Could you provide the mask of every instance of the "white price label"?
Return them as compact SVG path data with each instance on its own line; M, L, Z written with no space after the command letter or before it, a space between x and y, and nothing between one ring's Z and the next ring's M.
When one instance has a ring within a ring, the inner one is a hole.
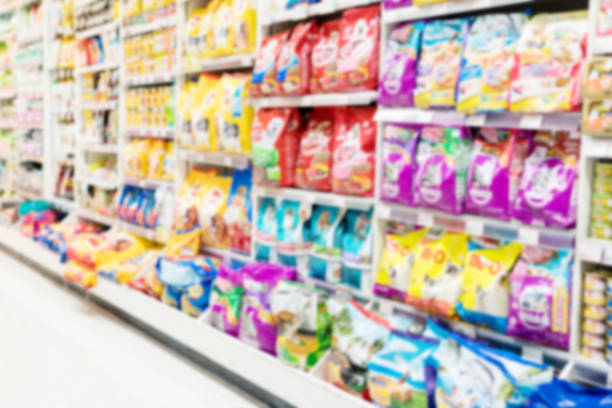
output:
M417 221L418 225L425 226L432 226L434 222L434 218L432 214L430 214L419 212L417 216Z
M465 125L471 127L481 127L485 125L487 117L486 115L471 115L467 117L465 121Z
M333 205L337 206L342 208L347 206L347 199L344 197L333 197L332 201Z
M583 244L580 249L580 253L583 258L588 261L593 262L601 262L603 255L603 249L596 245L585 245Z
M223 159L223 161L224 165L230 167L228 166L232 166L232 158L230 157L225 156Z
M539 231L534 229L526 228L520 228L519 231L518 238L521 242L532 245L538 245L539 243Z
M391 302L380 300L378 302L378 310L381 315L386 316L390 316L393 314L394 308Z
M391 209L389 206L379 205L377 208L378 217L382 219L387 220L391 219Z
M522 356L523 358L540 364L543 363L543 351L541 347L534 346L528 345L523 345L522 350Z
M485 235L484 234L484 223L480 221L476 220L467 220L465 226L465 232L477 237Z
M417 116L419 122L425 124L429 124L433 122L434 115L434 111L423 110L419 112Z
M519 126L520 128L529 129L540 129L542 126L544 118L542 115L523 115L521 118Z

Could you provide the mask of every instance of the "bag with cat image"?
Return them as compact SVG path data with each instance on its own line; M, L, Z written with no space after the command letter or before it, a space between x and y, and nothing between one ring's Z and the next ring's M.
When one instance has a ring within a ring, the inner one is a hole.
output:
M373 244L372 221L373 210L365 211L351 209L347 211L345 218L346 228L342 240L342 256L343 260L341 282L351 287L359 290L371 287L372 259Z
M278 234L277 246L278 256L278 260L280 264L296 268L299 276L304 277L308 275L308 257L310 246L310 220L312 209L310 204L289 200L283 200L281 203L277 212Z
M255 226L255 260L259 262L267 262L274 263L278 262L278 254L277 239L278 235L277 206L274 198L266 197L261 199L258 209L258 213Z
M383 162L381 194L383 200L394 202L411 206L415 205L414 192L414 186L413 181L416 169L416 154L421 126L415 125L389 124L385 126L383 137Z
M310 253L309 270L309 275L314 278L334 283L340 282L342 275L342 239L345 227L344 216L347 209L322 205L316 205L313 210L313 215L311 221L311 237L312 245Z
M335 113L333 108L327 107L316 107L309 119L305 130L301 136L299 154L297 161L296 176L296 185L301 188L323 191L331 191L332 187L331 173L332 165L332 149L334 142L334 133Z

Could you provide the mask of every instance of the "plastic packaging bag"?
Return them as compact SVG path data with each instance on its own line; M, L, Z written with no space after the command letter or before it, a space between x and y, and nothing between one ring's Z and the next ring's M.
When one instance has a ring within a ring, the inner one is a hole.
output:
M332 186L331 179L332 157L332 148L334 144L334 126L335 114L333 108L325 107L317 107L314 110L307 123L306 130L302 133L296 171L296 185L301 188L323 191L331 191Z
M314 207L313 214L311 221L311 235L312 245L309 265L311 277L335 283L340 282L342 273L342 239L345 226L343 222L344 216L346 210L336 207L318 205Z
M221 265L219 272L214 282L211 298L211 304L210 323L215 327L233 336L237 337L239 332L239 321L242 304L243 290L242 271L233 269L226 265Z
M311 52L318 35L319 28L315 21L313 20L298 24L292 31L290 38L282 47L276 63L277 81L280 85L283 93L290 95L302 95L307 93L310 87L311 67Z
M340 30L340 19L336 19L322 24L320 30L318 38L313 47L313 50L311 55L312 73L310 80L310 93L315 93L330 92L337 88L338 84L337 62L339 50Z
M416 171L416 156L419 139L420 130L420 126L410 125L401 125L387 124L384 129L383 142L383 170L381 192L382 200L390 201L411 206L415 205L413 182Z

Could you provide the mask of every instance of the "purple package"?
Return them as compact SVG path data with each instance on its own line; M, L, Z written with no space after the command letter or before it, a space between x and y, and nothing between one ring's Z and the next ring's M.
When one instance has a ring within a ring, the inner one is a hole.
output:
M502 130L491 128L481 128L474 139L468 175L468 184L466 196L466 212L508 220L511 218L512 206L517 193L524 162L527 155L531 141L528 132L519 130Z
M569 346L570 330L569 318L570 314L570 304L572 257L572 251L556 251L548 249L529 246L525 246L522 257L517 263L510 278L510 300L507 333L519 337L542 344L567 350Z
M385 9L391 9L395 8L411 6L413 2L413 0L384 0L383 4Z
M230 267L224 264L220 268L213 285L213 293L211 299L211 306L210 323L215 327L237 338L239 331L239 319L241 311L241 305L243 293L243 286L242 271Z
M525 162L524 169L518 193L513 205L513 217L525 223L550 227L572 228L576 222L578 186L576 182L578 178L577 170L580 148L580 139L567 132L538 131L534 136L534 149Z
M283 280L295 280L298 272L293 268L263 263L249 265L243 268L244 295L242 312L240 318L240 331L239 336L241 340L253 345L270 354L275 355L276 349L277 326L273 322L269 301L269 295L279 282Z
M381 195L383 200L394 202L411 206L414 205L413 181L414 173L416 169L415 158L418 142L419 132L421 127L416 125L388 124L385 128L383 139L383 173L381 189Z
M449 128L433 126L422 127L421 136L418 145L416 160L417 169L414 181L415 204L425 207L438 210L450 214L459 214L463 213L467 180L467 176L471 147L471 138L468 128Z
M422 33L425 25L423 22L408 24L402 24L395 27L392 31L386 45L385 53L379 86L379 92L378 103L385 106L396 106L409 107L414 106L413 90L416 86L416 70Z

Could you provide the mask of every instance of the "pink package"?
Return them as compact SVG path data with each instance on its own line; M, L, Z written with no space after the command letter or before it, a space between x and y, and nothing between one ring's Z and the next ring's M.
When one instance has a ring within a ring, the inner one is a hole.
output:
M507 333L512 335L542 344L567 350L569 346L570 330L569 318L570 314L571 273L573 259L571 251L557 251L538 247L524 246L522 257L517 263L510 278L510 300Z
M608 36L612 35L612 0L600 0L600 6L599 11L597 17L597 36Z
M381 195L383 200L394 202L411 206L414 206L414 195L413 182L416 165L415 160L421 126L416 125L388 124L385 128L383 136L383 171L381 187Z
M525 223L550 227L572 228L576 221L578 185L578 165L580 149L580 139L567 132L537 131L534 136L534 146L533 151L526 160L517 197L513 205L513 217Z
M422 33L425 25L422 21L412 24L402 24L395 27L392 31L386 45L385 54L379 85L379 94L378 103L386 106L404 106L409 107L414 105L413 92L416 86L416 70Z
M243 284L242 271L222 264L213 285L213 294L211 298L210 311L210 323L215 327L237 338L239 331L239 319L243 289Z
M518 130L503 130L492 128L481 128L474 139L468 175L468 186L466 196L466 212L474 214L484 215L507 220L511 218L512 211L512 204L517 194L525 159L531 145L531 138L529 132Z

